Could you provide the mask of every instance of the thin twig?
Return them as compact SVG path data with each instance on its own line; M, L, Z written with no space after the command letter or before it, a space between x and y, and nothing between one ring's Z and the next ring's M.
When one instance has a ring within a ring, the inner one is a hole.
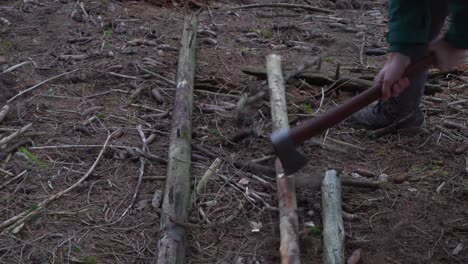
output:
M136 66L141 69L143 71L160 79L167 82L168 83L175 86L176 85L175 81L169 79L161 75L148 70L139 65Z
M109 134L97 158L86 174L75 183L66 189L58 193L47 198L38 204L34 210L29 209L24 211L18 215L11 218L5 221L0 225L0 230L7 227L6 231L10 231L19 225L25 222L26 220L35 215L49 203L54 200L59 198L65 194L68 193L83 183L93 172L97 166L103 155L107 147L109 141L114 133Z
M6 144L15 138L23 133L27 130L32 126L32 123L29 123L29 124L21 128L15 132L6 137L1 140L0 141L0 147L4 146Z
M7 103L11 103L13 101L17 98L39 87L48 82L61 77L77 71L80 69L75 69L75 70L68 72L63 73L53 77L47 79L25 90L19 93L8 100Z
M30 63L34 63L31 61L27 61L20 63L10 67L4 70L2 73L6 73L14 71L14 70L23 66Z
M145 166L145 159L142 157L140 157L140 171L137 184L133 195L132 200L128 207L125 210L117 221L118 222L124 217L133 206L136 202L143 178ZM148 149L147 144L146 137L143 131L142 125L138 125L137 129L140 135L142 142L143 147L142 145L141 151L145 153Z
M0 190L4 188L6 186L22 177L27 171L26 170L22 172L13 178L6 182L0 186Z
M8 171L1 168L0 169L0 173L6 174L6 175L10 176L14 176L14 174Z
M231 10L243 9L247 9L265 7L269 7L288 8L299 8L304 9L310 11L328 13L333 13L333 11L326 9L316 7L308 5L291 4L287 3L271 3L267 4L257 4L245 5L237 7L231 8Z

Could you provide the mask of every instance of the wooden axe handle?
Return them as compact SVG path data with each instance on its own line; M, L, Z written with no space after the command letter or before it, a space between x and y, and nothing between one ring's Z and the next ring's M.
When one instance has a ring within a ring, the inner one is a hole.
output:
M331 109L316 117L307 120L303 122L289 131L289 135L292 141L297 145L301 144L306 140L312 137L320 134L330 127L332 127L341 122L356 112L382 97L382 86L375 84L375 85L344 103ZM431 55L424 57L412 64L405 70L404 75L406 77L411 77L425 70L433 64L435 63L435 57L432 53Z

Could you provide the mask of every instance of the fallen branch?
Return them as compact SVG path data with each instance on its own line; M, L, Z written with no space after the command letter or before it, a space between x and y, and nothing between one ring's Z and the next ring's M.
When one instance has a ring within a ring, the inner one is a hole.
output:
M326 173L322 183L322 210L323 232L323 263L343 264L345 263L344 250L344 239L345 235L343 223L342 208L341 186L341 182L335 170L328 170Z
M75 69L75 70L68 72L63 73L53 77L47 79L19 93L8 100L7 99L7 103L11 103L12 102L17 98L39 87L48 82L61 77L72 73L78 71L78 69Z
M298 225L297 206L294 175L291 177L286 177L280 160L277 157L275 161L276 176L278 191L280 227L280 247L281 263L286 264L300 263L300 253L298 241ZM284 80L281 70L281 57L275 54L271 54L266 56L266 64L270 99L271 109L271 114L273 121L273 130L277 130L289 127L285 94Z
M289 8L300 8L308 11L317 12L327 13L331 14L334 13L333 11L326 9L316 7L308 5L293 4L285 3L271 3L267 4L257 4L245 5L232 8L230 9L232 10L245 9L259 8L266 7Z
M158 249L157 263L165 263L169 264L186 262L186 231L183 227L178 225L171 221L171 217L175 219L186 219L187 213L187 209L190 197L191 173L191 163L192 123L193 99L193 92L196 62L196 42L197 37L196 30L198 26L198 19L197 15L192 14L185 17L179 54L176 87L172 119L166 183L163 200Z
M14 176L14 174L8 171L1 168L0 169L0 173L6 174L8 176Z
M0 190L4 188L6 186L22 177L27 171L26 170L22 172L16 176L9 180L5 182L5 183L0 186Z
M128 212L134 205L138 197L138 194L140 190L141 184L143 180L143 178L145 167L145 159L142 157L140 157L140 171L137 183L134 194L133 195L131 203L129 205L124 211L120 217L117 221L117 222L121 220ZM140 124L137 128L138 132L139 132L142 143L142 147L141 149L143 153L147 152L148 147L146 143L146 138L142 129L142 127Z
M30 63L35 63L32 61L26 61L21 63L20 63L10 67L4 70L2 73L6 73L11 72L17 69L18 68L19 68Z
M164 81L172 85L176 85L176 83L174 81L167 78L161 75L148 70L143 67L139 65L137 65L138 68L147 73Z
M15 138L23 133L27 130L32 126L32 123L31 123L21 128L15 132L6 137L1 140L0 141L0 147L4 146L6 144Z
M343 178L341 179L341 183L344 187L345 186L360 188L379 189L384 189L388 187L388 183L382 182L370 181L359 180L347 178Z
M5 221L0 225L0 229L8 228L3 232L8 231L12 231L16 227L20 225L35 215L48 204L53 201L59 198L65 194L71 191L82 184L93 172L97 166L103 155L105 151L109 141L114 134L110 134L107 138L102 149L101 150L97 158L86 174L75 183L66 189L58 193L47 198L41 202L33 209L29 209L24 211L18 215L11 218Z

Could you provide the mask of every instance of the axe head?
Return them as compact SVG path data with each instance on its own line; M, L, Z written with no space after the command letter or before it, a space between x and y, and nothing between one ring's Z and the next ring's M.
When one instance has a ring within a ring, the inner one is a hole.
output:
M289 134L289 128L283 128L276 131L270 136L270 140L274 148L276 156L278 157L282 165L285 174L289 175L294 173L301 169L308 161L308 160L303 154L299 152Z

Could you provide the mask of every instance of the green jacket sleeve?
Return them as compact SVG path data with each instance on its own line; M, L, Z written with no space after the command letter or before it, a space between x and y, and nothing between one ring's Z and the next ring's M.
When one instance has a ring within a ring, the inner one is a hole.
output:
M451 20L448 32L445 36L445 39L455 47L462 49L468 49L468 0L451 0L449 3L449 11L451 15Z
M411 49L418 48L426 44L429 37L430 18L427 0L389 0L389 31L387 36L387 40L390 47L390 51L395 52L399 52L407 55Z

